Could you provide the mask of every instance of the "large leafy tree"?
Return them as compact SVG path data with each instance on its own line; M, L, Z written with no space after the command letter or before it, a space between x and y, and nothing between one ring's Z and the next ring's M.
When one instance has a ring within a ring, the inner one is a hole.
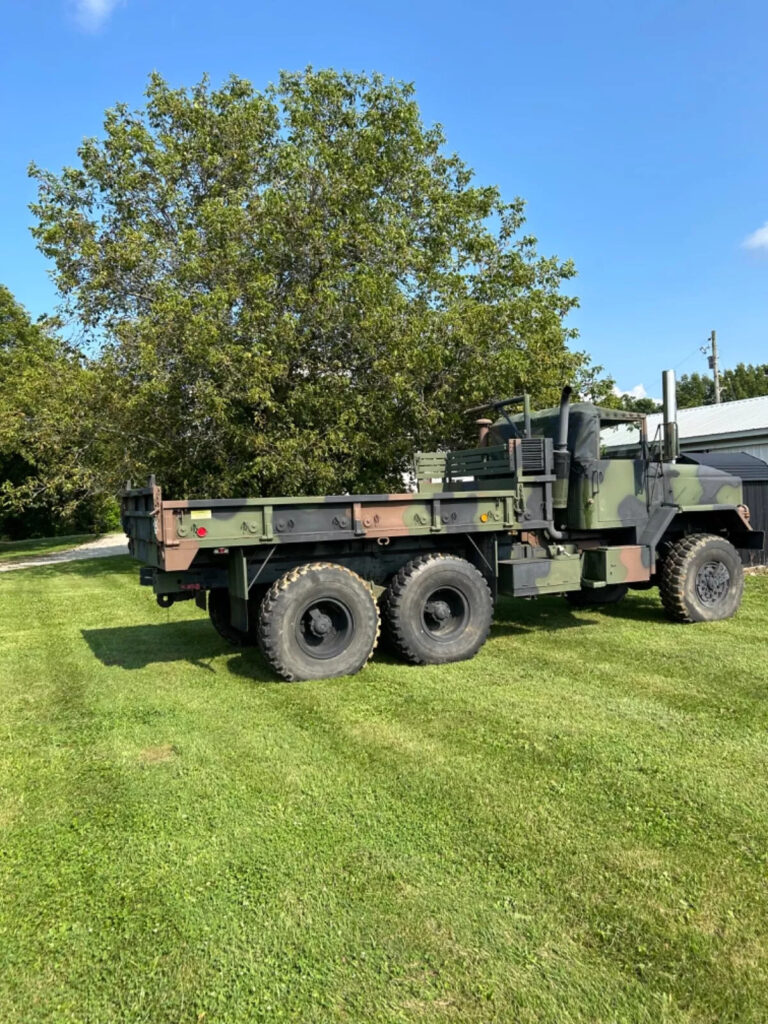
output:
M570 351L564 318L577 302L559 289L575 273L571 263L537 255L535 238L524 232L523 202L505 202L496 187L478 185L459 156L446 154L441 128L423 124L411 86L374 76L311 70L283 75L262 93L235 76L216 90L205 80L190 90L174 90L158 75L151 76L143 110L118 105L106 113L103 137L81 144L78 165L55 173L31 167L39 189L34 236L49 258L65 305L100 346L100 380L112 403L104 415L115 442L101 454L110 471L154 472L175 493L269 493L398 487L413 448L469 441L465 407L524 387L548 403L565 380L595 389L597 375L583 354Z
M92 411L98 403L99 376L78 350L62 341L56 321L44 318L34 323L6 286L0 286L0 533L15 536L55 532L61 529L100 527L110 499L100 471L101 454L99 437L92 430Z
M50 360L54 353L54 346L44 324L35 324L7 287L0 285L0 535L21 533L21 523L14 514L18 511L12 498L21 488L26 489L35 469L24 441L29 435L30 421L39 402L30 402L36 389L30 386L36 370ZM32 530L39 524L33 521Z

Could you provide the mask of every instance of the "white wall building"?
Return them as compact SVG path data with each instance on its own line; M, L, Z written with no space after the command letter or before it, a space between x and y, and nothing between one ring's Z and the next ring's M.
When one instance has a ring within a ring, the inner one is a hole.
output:
M768 396L764 396L713 405L678 410L678 427L681 451L717 451L746 452L768 462ZM602 437L606 454L615 453L637 444L638 433L631 425L621 425L604 431ZM651 442L661 436L662 413L647 416L648 437Z

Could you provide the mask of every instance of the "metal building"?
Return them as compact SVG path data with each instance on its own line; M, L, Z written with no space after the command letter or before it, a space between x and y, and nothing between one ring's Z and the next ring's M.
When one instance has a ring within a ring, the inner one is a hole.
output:
M677 418L681 452L723 451L747 453L768 462L768 396L678 410ZM606 455L617 455L637 445L637 433L630 427L623 425L603 434ZM652 441L661 434L662 413L647 416L648 439Z

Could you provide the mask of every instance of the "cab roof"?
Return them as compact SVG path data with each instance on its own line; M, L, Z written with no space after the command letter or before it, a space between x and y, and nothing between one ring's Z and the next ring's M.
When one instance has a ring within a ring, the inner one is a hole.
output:
M600 458L600 426L626 422L642 422L646 414L597 406L586 402L575 402L570 405L568 437L568 446L575 461L582 462ZM530 413L532 435L549 437L556 441L557 437L560 411L559 406ZM524 424L524 414L518 413L510 416L511 424L504 418L497 420L490 429L491 443L502 443L515 436L512 424L522 433Z

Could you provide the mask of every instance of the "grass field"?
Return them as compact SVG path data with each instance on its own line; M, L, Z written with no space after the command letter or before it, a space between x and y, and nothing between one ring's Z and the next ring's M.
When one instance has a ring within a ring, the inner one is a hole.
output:
M160 611L126 558L12 572L0 580L0 1021L7 1022L149 1022L513 1022L523 1024L709 1022L766 1022L768 1016L768 577L749 579L743 611L731 622L688 627L667 623L655 594L634 594L614 610L573 612L561 599L501 603L493 636L473 663L412 669L379 657L357 678L298 684L275 683L256 652L232 653L190 602Z
M0 541L0 564L11 561L24 559L37 556L52 554L75 547L88 541L97 539L99 534L79 534L57 537L15 541Z

